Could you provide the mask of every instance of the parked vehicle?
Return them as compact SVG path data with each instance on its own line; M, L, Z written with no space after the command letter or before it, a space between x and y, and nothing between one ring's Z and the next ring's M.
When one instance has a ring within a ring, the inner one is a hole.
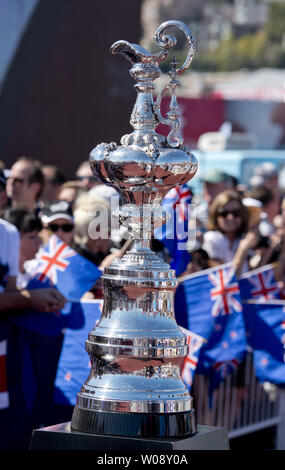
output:
M239 183L247 186L254 170L257 166L265 162L271 162L276 165L279 170L279 185L285 192L285 150L267 150L252 149L250 150L234 150L212 151L203 152L198 150L193 150L193 152L198 159L199 165L196 176L188 183L195 195L199 196L202 192L202 183L201 179L210 169L219 169L237 178Z

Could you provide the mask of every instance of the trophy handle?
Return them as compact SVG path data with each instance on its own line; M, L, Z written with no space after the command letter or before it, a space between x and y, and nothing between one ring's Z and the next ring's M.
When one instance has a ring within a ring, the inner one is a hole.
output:
M156 31L153 38L161 48L165 49L169 49L175 46L177 41L174 37L169 35L165 35L166 30L172 27L176 27L184 32L188 42L189 48L186 59L182 66L176 69L176 74L179 75L185 71L190 65L192 61L194 55L196 44L195 40L191 32L190 28L180 21L176 20L170 20L161 24Z
M186 36L189 47L186 59L182 66L177 67L177 62L175 57L172 58L171 65L171 70L168 72L171 78L170 83L165 86L157 97L154 107L158 120L162 123L170 126L171 130L167 137L167 141L170 147L176 148L183 144L183 139L180 133L181 123L179 109L176 96L176 89L180 84L176 77L184 72L190 65L194 56L195 46L195 41L189 28L183 23L177 20L171 20L165 22L159 26L153 38L162 49L169 49L175 46L177 41L173 36L166 35L165 32L168 28L176 27L182 30ZM170 89L171 91L171 100L168 113L167 114L167 118L164 118L161 113L161 102L163 94Z

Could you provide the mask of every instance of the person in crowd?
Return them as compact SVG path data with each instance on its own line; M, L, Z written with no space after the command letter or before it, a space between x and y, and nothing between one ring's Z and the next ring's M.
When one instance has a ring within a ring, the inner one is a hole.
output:
M42 171L44 175L44 186L43 190L41 194L41 204L43 205L50 202L57 200L60 189L65 180L65 177L63 173L57 166L53 165L42 165Z
M278 282L280 286L280 290L281 298L285 300L285 194L283 194L281 205L281 222L274 235L275 248L275 252L277 253L276 259L277 263L277 267L275 269L275 278L277 282Z
M68 181L64 183L63 183L61 187L60 188L57 199L66 201L70 204L73 209L74 205L77 199L80 195L86 193L87 189L81 186L83 185L78 181Z
M6 178L3 169L0 169L0 215L2 215L8 202L8 198L6 190Z
M19 268L20 244L20 238L19 233L16 227L3 219L0 219L0 308L0 312L15 311L31 308L41 312L52 312L60 310L64 307L66 300L63 295L59 293L56 289L51 288L30 290L22 289L17 289L16 281Z
M30 211L34 211L37 209L36 204L40 196L44 186L44 177L40 163L34 159L24 156L22 156L13 164L10 171L10 175L7 181L7 194L10 199L11 206L15 208L24 208Z
M269 221L261 220L259 232L266 234L261 238L263 247L256 250L261 260L259 265L271 264L277 262L275 270L275 279L280 283L282 292L285 292L284 288L285 274L285 226L285 195L281 198L280 213L275 218L274 229L271 223L268 228Z
M275 230L274 223L274 218L279 214L280 210L280 196L273 187L271 188L264 186L251 191L251 196L258 200L262 203L264 215L261 215L261 218L265 218L271 226L271 230L272 234Z
M106 256L110 254L111 243L110 236L110 207L107 201L102 198L95 197L90 193L82 195L78 200L74 213L75 231L74 236L74 245L79 253L91 260L98 266L102 263ZM98 235L100 230L102 230L102 234ZM95 221L97 217L98 225ZM99 218L101 214L101 223Z
M114 259L123 255L123 252L117 249L112 253L112 242L110 238L110 206L107 201L94 195L90 190L88 193L84 194L78 199L74 213L74 221L75 225L74 240L72 248L80 254L98 266L101 270L110 265ZM103 292L101 280L99 279L93 289L83 297L88 298L103 298Z
M226 190L235 188L237 183L236 179L232 176L220 170L214 170L209 170L202 179L203 183L203 189L202 198L203 202L197 206L196 213L197 220L201 226L207 227L209 215L209 208L215 197L222 192Z
M280 211L280 200L278 192L274 189L264 186L252 190L249 194L256 201L260 202L261 206L261 211L258 225L257 226L258 233L260 237L256 250L255 258L251 259L251 265L254 269L256 262L259 267L272 262L276 260L275 249L279 242L274 235L276 231L275 220Z
M215 198L210 207L209 216L209 231L204 234L204 238L203 249L208 253L210 266L214 266L232 261L236 268L237 274L249 270L248 260L249 250L255 247L259 239L256 229L252 229L247 232L248 224L248 212L245 206L243 205L241 196L235 191L228 190L221 193Z
M34 259L42 243L42 239L39 235L42 229L42 224L39 218L35 214L24 209L18 209L10 208L5 211L4 217L6 221L11 223L18 229L20 236L20 246L19 267L19 271L17 277L17 288L21 289L26 287L31 276L26 272L25 265L26 262Z
M277 193L278 187L278 171L276 167L273 163L269 162L265 162L255 168L251 178L250 177L249 184L250 190L255 190L261 188L268 188L274 189Z
M191 257L191 261L189 262L185 271L178 277L180 278L184 277L184 276L198 272L202 270L208 269L210 267L209 260L209 256L207 252L202 248L198 242L195 247L190 253Z
M248 221L248 229L254 228L255 227L259 224L261 220L261 216L263 209L263 207L262 202L252 197L249 197L248 193L246 193L246 196L242 198L242 202L243 204L247 209L249 218Z
M128 229L121 224L118 223L118 220L113 219L112 212L116 210L120 206L121 202L121 198L118 192L113 188L104 184L98 184L89 191L90 197L95 198L104 199L109 205L111 209L109 213L112 226L111 239L112 243L115 247L119 249L123 246L126 241L130 236Z
M48 314L55 312L64 308L66 300L62 294L53 288L43 288L30 290L26 289L17 289L16 280L18 274L20 238L17 227L0 218L0 275L1 279L0 286L0 342L7 345L7 355L1 369L1 391L4 395L6 389L9 399L9 405L0 410L0 425L1 431L0 449L5 450L27 448L30 436L29 421L29 415L24 397L22 377L23 372L22 359L24 352L21 348L21 342L19 338L19 332L15 331L10 322L11 316L18 316L31 309ZM46 371L45 367L41 364L42 368ZM29 377L24 377L27 382Z
M253 255L250 259L250 268L253 269L265 265L270 258L272 253L273 246L272 242L271 235L274 231L271 224L268 220L266 213L264 211L263 205L261 201L252 197L249 197L249 193L247 191L247 196L242 199L243 204L245 205L248 211L249 215L248 230L252 229L256 231L258 235L258 242L254 249Z
M93 174L88 161L84 161L83 164L82 162L76 171L75 177L76 175L76 180L79 181L83 188L89 190L98 184L101 184L100 180L94 175Z
M18 273L19 259L19 249L20 243L18 230L11 224L0 218L0 292L16 290L16 277Z
M48 204L43 207L40 212L39 216L43 225L42 236L45 243L47 242L51 234L56 234L65 244L71 245L74 233L74 221L73 212L70 204L66 201L55 201Z

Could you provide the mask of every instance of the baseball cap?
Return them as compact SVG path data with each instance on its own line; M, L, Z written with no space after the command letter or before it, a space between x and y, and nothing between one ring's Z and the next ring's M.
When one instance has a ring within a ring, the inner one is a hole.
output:
M47 224L57 219L62 218L67 220L73 222L74 219L71 205L66 201L60 200L62 201L57 201L49 203L42 208L39 215L41 219L42 222Z
M204 182L211 183L218 183L225 182L229 183L233 185L234 183L234 178L230 175L226 173L221 170L215 169L213 169L206 172L205 176L200 179Z

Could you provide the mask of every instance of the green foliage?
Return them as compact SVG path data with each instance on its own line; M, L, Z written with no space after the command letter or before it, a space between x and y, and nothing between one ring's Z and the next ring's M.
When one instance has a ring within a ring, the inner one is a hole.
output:
M285 49L284 45L285 33L285 3L278 2L274 2L270 7L268 19L267 23L263 29L251 34L246 34L238 38L233 35L221 42L218 48L213 54L212 58L216 64L216 70L221 71L233 71L242 68L254 69L261 67L284 67L285 63Z
M202 71L219 71L223 72L230 71L235 71L243 68L252 69L263 67L275 67L280 68L285 67L285 1L283 2L273 2L270 6L269 11L268 20L265 26L254 33L248 33L241 36L233 33L228 37L220 42L216 50L212 52L201 52L197 51L191 66L192 69ZM173 53L176 57L180 66L184 61L186 56L186 52L182 43L179 38L177 46ZM168 71L170 67L168 61L161 66L164 72ZM211 4L221 5L225 0L211 0ZM233 3L233 0L226 0L229 3Z
M274 2L271 6L268 21L266 26L267 36L269 41L273 41L281 42L285 33L285 4L280 2Z

